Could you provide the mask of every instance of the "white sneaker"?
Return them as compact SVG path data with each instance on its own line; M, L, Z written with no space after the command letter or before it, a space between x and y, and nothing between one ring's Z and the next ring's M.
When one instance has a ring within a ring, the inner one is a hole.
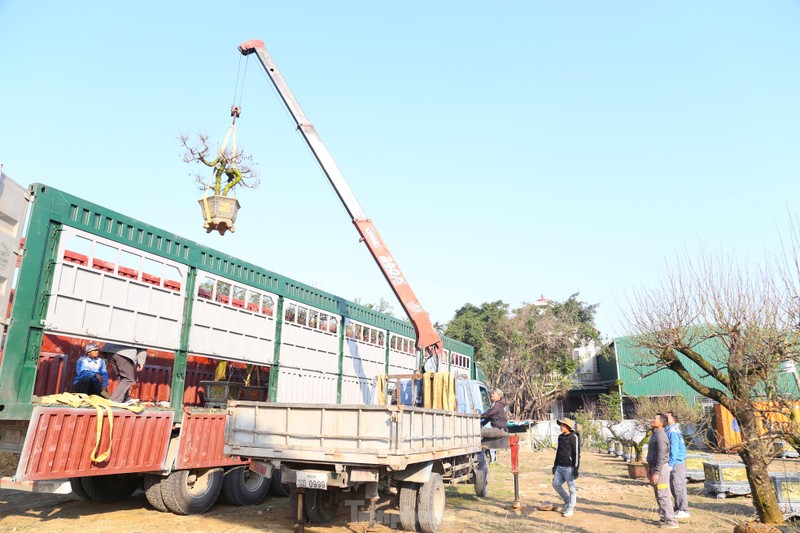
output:
M685 511L679 511L675 512L675 518L678 519L689 520L690 516L689 512Z
M563 518L564 517L569 517L573 516L573 509L569 507L566 507L562 513Z

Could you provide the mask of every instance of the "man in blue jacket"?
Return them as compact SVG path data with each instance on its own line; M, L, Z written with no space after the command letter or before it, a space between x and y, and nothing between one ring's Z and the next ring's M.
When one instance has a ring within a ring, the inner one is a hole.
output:
M669 424L666 429L670 445L669 466L671 471L670 478L670 482L671 492L674 499L675 518L679 519L689 519L690 515L688 511L688 499L686 481L686 467L685 463L686 455L686 450L685 445L680 427L675 417L674 412L669 411L666 413Z
M99 353L98 345L91 343L86 346L85 355L79 358L76 365L76 373L73 383L73 392L100 396L107 389L108 383L108 374L105 360L98 357Z

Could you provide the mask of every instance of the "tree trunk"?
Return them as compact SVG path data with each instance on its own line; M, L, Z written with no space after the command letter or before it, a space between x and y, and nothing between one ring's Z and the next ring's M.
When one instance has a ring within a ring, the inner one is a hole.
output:
M779 507L775 489L768 472L768 458L763 448L763 444L759 442L760 435L758 429L756 414L752 409L738 409L735 416L739 419L743 445L738 453L747 467L746 471L751 490L753 502L762 523L779 524L784 522L783 515Z

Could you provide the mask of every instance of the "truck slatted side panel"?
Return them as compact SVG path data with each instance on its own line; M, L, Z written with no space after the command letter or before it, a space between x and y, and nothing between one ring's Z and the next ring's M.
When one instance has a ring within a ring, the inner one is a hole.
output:
M226 421L226 413L193 413L184 415L181 431L181 438L176 465L176 469L189 469L243 464L246 462L234 457L228 457L223 454L224 440L224 429Z
M114 410L112 452L108 461L97 464L91 462L90 455L95 446L96 436L97 410L91 409L78 409L63 407L35 407L16 474L15 481L30 481L162 470L171 431L174 411L147 411L137 414L124 410ZM108 419L104 416L99 454L107 448L109 429Z
M279 459L285 461L379 465L400 471L413 463L478 452L480 448L480 419L478 415L410 407L397 408L393 407L354 405L270 404L254 402L230 402L228 406L228 421L225 438L225 452L258 459Z

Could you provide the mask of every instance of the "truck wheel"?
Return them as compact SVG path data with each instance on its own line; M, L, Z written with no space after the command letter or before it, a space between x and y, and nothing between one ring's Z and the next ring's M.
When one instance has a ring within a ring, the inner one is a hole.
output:
M403 529L409 531L416 531L418 526L417 519L417 507L418 485L410 483L404 483L400 486L399 499L399 505L400 523Z
M270 488L270 493L275 496L284 497L290 497L291 488L289 484L282 482L282 475L280 469L275 469L272 474Z
M338 509L338 503L335 491L331 490L308 489L304 498L304 510L311 522L323 524L329 522L334 519Z
M161 483L164 478L160 475L148 474L144 474L144 490L147 501L157 510L163 512L167 512L168 510L163 498L161 490Z
M81 499L86 500L92 500L84 490L81 478L69 478L71 489L73 494Z
M89 499L104 503L111 503L119 501L128 497L135 491L139 483L139 478L131 474L116 474L112 475L86 477L80 478L83 490Z
M298 497L297 490L295 485L289 485L290 491L288 498L289 498L289 513L292 519L293 520L297 521L298 507ZM304 505L302 510L302 522L307 522L309 518ZM304 503L308 494L308 490L304 495Z
M265 498L270 488L271 483L271 479L260 475L243 465L228 469L223 476L222 495L227 502L233 505L255 505L262 502Z
M220 493L224 471L220 468L212 468L208 469L186 470L172 471L161 483L161 491L164 502L168 510L176 514L184 515L195 514L200 514L206 511L213 505Z
M478 463L474 472L473 482L475 494L480 497L486 497L488 492L489 476L489 470L487 462L484 455L480 454L478 459Z
M439 529L443 521L445 506L445 488L440 474L436 473L432 473L428 481L423 484L419 490L418 497L417 515L420 528L423 533L436 533Z

